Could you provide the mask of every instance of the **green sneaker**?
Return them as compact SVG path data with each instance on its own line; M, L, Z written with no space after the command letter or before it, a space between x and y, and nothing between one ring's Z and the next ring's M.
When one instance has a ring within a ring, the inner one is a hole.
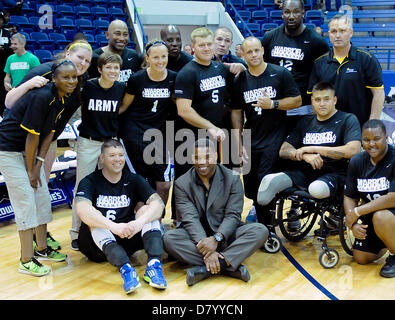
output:
M47 232L47 240L48 246L52 248L54 250L60 250L61 248L61 243L53 238L49 232Z
M26 263L22 263L22 261L20 261L18 271L20 273L32 275L38 277L44 276L50 273L51 269L48 267L43 265L34 258L33 258Z
M35 247L34 254L34 256L40 261L47 260L55 262L61 262L66 260L67 256L68 255L64 254L52 249L51 247L48 247L42 251L38 251Z
M61 243L53 238L49 232L47 232L47 243L48 247L50 247L54 250L60 250L61 248ZM36 236L37 235L33 234L33 242L36 247Z

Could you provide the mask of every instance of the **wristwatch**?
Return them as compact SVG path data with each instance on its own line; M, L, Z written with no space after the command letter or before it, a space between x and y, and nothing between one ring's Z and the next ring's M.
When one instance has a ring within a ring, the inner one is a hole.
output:
M273 100L273 109L278 109L279 105L279 101L277 100Z
M224 238L222 234L218 232L214 234L214 236L215 240L219 243L223 241Z

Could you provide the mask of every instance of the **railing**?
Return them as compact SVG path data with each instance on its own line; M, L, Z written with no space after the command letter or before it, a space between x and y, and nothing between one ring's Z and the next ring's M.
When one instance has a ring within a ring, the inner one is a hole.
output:
M134 0L126 0L128 10L130 10L132 4L133 8L133 12L129 12L133 25L138 24L142 39L137 39L138 41L141 52L144 52L145 45L148 43L147 38L144 31L143 25L142 23ZM136 34L137 38L139 38L139 34L137 32L134 27L134 31Z
M395 49L391 48L363 48L363 50L365 50L373 54L380 61L378 62L385 63L386 65L386 70L391 70L391 64L395 65Z
M244 20L239 14L237 10L231 1L232 0L225 0L224 3L225 10L227 10L228 7L231 7L235 13L235 19L238 20L238 19L241 21L244 28L244 30L246 30L250 36L254 36L254 35ZM235 23L236 25L237 27L237 23ZM244 37L244 32L243 35Z

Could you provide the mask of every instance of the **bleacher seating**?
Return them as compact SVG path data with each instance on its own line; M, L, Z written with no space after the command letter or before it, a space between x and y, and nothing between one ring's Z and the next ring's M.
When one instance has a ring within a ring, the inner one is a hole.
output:
M378 19L395 18L395 10L383 10L380 9L376 10L354 10L352 13L353 19L355 19L355 22L359 22L359 19L371 19L373 23L374 22ZM327 19L328 21L335 15L339 13L336 11L332 11L327 13Z
M322 25L324 21L324 15L322 11L320 10L307 10L305 14L305 21L309 23L313 23L316 25Z
M393 0L351 0L351 6L354 7L358 7L358 9L361 9L365 7L369 7L386 6L391 6L394 8L395 8L395 4Z
M268 12L265 10L257 10L252 12L251 18L253 22L261 24L268 22L269 16L268 17Z
M368 33L369 36L374 36L376 33L381 32L395 32L395 23L354 23L353 26L354 33L358 32L360 33L365 32L363 33ZM326 32L328 31L328 24L323 24L322 27L323 31Z
M38 49L33 52L39 59L41 63L45 63L46 62L51 61L53 56L51 51L42 49Z

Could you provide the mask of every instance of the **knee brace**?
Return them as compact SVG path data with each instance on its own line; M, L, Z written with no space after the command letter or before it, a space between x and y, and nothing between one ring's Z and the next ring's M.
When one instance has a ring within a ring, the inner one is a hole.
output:
M315 180L309 185L308 190L311 195L315 198L317 199L321 199L328 198L330 195L330 189L328 185L324 181L320 180Z
M163 253L163 241L161 231L157 230L156 230L145 232L142 238L143 240L144 248L148 256L148 260L155 258L161 260L161 257Z
M109 263L117 267L117 268L121 268L125 263L130 263L129 257L123 247L116 242L114 241L108 243L103 246L103 251L106 256Z

